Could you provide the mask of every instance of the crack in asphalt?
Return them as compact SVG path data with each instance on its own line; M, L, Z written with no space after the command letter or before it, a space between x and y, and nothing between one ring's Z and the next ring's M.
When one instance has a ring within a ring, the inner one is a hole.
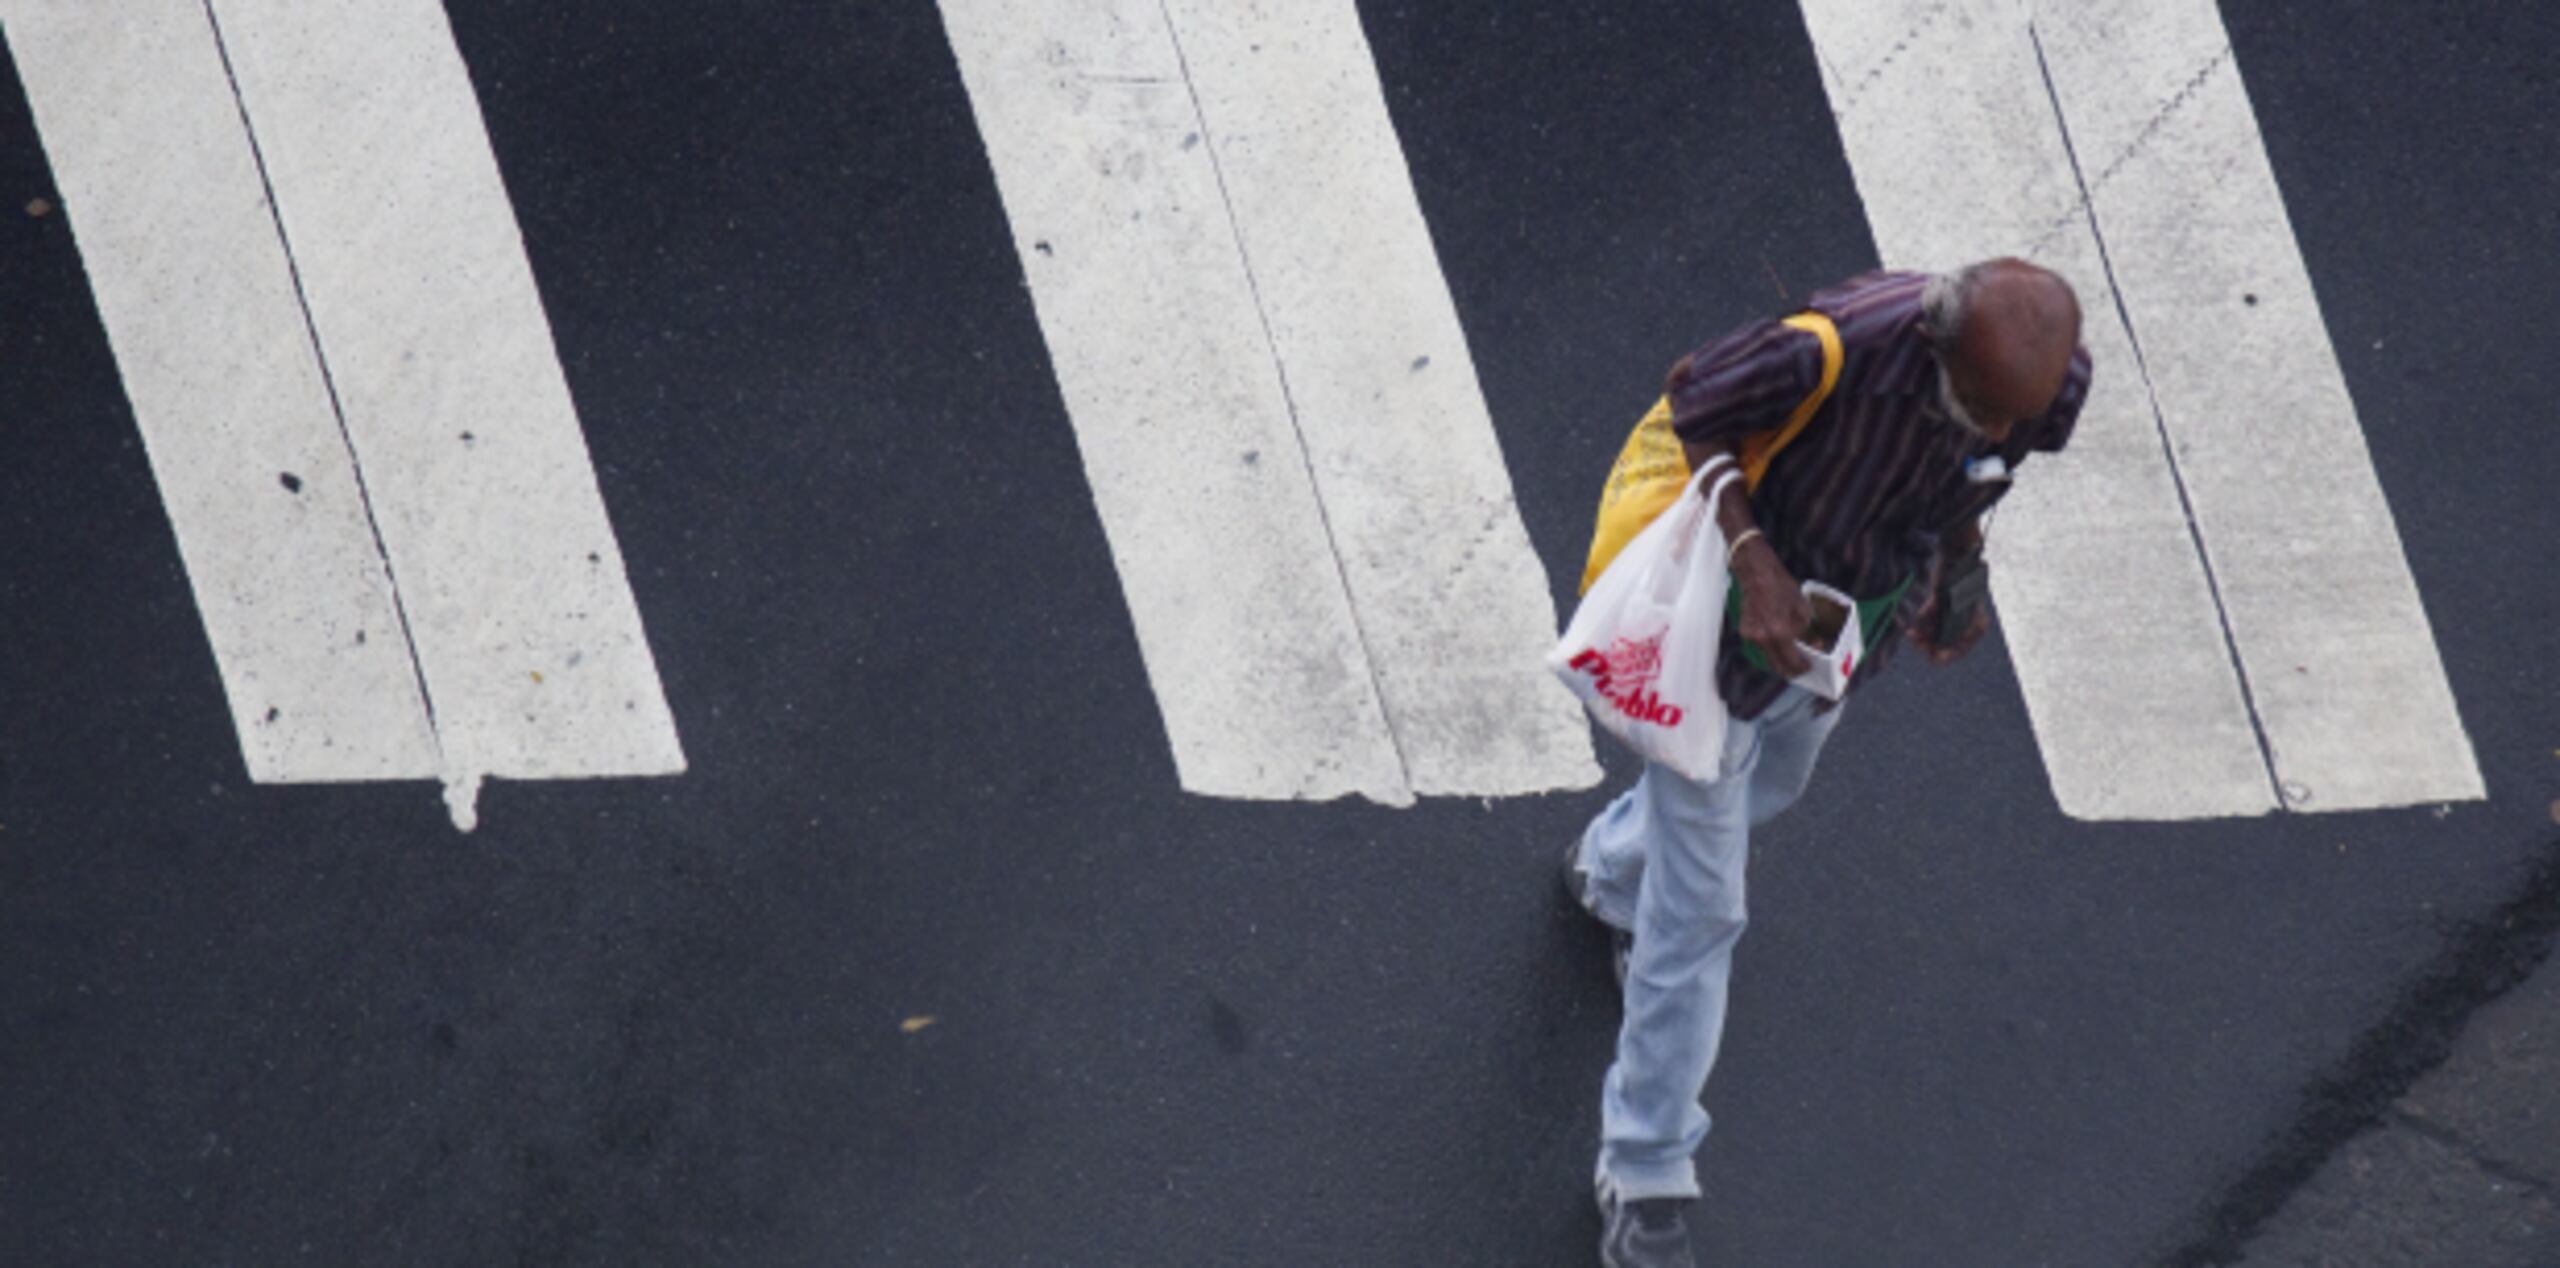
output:
M2470 1015L2529 978L2549 958L2560 929L2560 839L2545 845L2512 898L2478 920L2452 925L2437 957L2404 987L2385 1017L2359 1035L2335 1067L2305 1087L2291 1123L2274 1134L2260 1156L2201 1214L2187 1240L2157 1261L2170 1268L2216 1268L2236 1263L2265 1224L2348 1142L2392 1116L2396 1104L2419 1079L2444 1063Z
M2551 1186L2543 1179L2484 1152L2478 1144L2460 1132L2426 1118L2395 1107L2387 1115L2390 1127L2408 1131L2446 1148L2483 1173L2530 1193L2539 1194L2549 1192Z
M2162 453L2211 600L2276 805L2292 811L2303 801L2281 781L2273 747L2247 661L2242 654L2212 552L2207 548L2177 448L2170 433L2138 327L2124 296L2094 202L2096 186L2087 176L2037 27L2031 20L2026 30L2072 177L2080 192L2077 206L2086 223L2108 291L2134 357L2136 374L2143 386ZM2153 117L2154 129L2192 92L2180 95Z
M1348 564L1307 440L1285 361L1282 356L1227 179L1217 136L1212 128L1168 0L1159 0L1158 7L1175 54L1180 80L1189 95L1239 257L1310 486L1314 493L1319 517L1349 609L1354 632L1406 794L1419 795L1414 786L1414 767L1374 650L1375 645L1348 573Z

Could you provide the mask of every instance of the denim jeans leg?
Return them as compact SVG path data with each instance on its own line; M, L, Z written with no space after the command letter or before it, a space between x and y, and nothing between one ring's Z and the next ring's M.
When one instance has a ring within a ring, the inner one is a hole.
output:
M1583 864L1591 874L1594 904L1601 919L1621 929L1631 929L1645 861L1652 842L1660 836L1651 764L1633 787L1615 799L1586 826L1581 847ZM1814 697L1796 690L1784 696L1750 726L1763 750L1755 760L1750 781L1750 826L1757 828L1791 806L1807 785L1820 751L1845 709L1842 705L1821 713L1813 712ZM1751 744L1729 727L1728 747ZM1676 779L1676 774L1665 770L1659 778Z
M1658 833L1655 823L1655 767L1649 763L1634 786L1613 800L1585 829L1580 847L1582 862L1590 877L1590 896L1593 909L1601 920L1621 930L1632 930L1648 844ZM1678 776L1664 769L1661 776L1675 780Z
M1749 773L1758 753L1754 724L1735 722L1728 733L1726 761L1719 779L1702 785L1656 765L1638 785L1648 835L1637 895L1617 1057L1603 1084L1601 1164L1625 1199L1698 1194L1692 1158L1710 1125L1698 1098L1721 1041L1732 949L1746 922L1744 871L1747 857Z
M1791 692L1760 719L1760 752L1750 779L1751 827L1759 827L1791 806L1807 786L1821 750L1845 709L1845 704L1819 713L1812 708L1814 697Z
M1732 722L1719 778L1702 784L1655 765L1592 825L1590 858L1617 861L1607 879L1635 882L1632 946L1617 1057L1604 1083L1601 1164L1624 1199L1697 1195L1694 1156L1711 1124L1698 1100L1719 1051L1733 948L1747 923L1746 874L1750 828L1781 811L1799 795L1840 711L1815 714L1809 695L1792 691L1754 722Z

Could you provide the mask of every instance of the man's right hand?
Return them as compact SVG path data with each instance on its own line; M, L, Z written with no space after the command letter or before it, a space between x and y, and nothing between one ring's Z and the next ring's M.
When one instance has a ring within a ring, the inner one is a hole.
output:
M1732 569L1733 584L1742 592L1742 609L1739 625L1740 636L1760 649L1782 677L1796 677L1810 670L1810 662L1798 644L1811 625L1813 610L1797 579L1792 576L1763 537L1753 537L1736 550Z

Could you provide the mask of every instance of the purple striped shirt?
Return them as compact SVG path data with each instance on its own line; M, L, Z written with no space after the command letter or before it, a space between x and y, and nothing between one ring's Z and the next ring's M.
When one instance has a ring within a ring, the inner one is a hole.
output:
M1751 500L1755 519L1789 571L1867 600L1887 595L1906 578L1918 578L1886 629L1867 631L1868 650L1851 688L1878 672L1900 640L1894 636L1926 603L1939 540L1970 522L2006 494L2007 482L1971 482L1967 462L1997 454L2013 473L2031 451L2060 451L2068 441L2087 392L2092 368L2086 347L2076 349L2064 387L2045 415L2020 421L1998 445L1973 435L1945 418L1938 404L1940 370L1920 326L1927 273L1882 272L1863 275L1814 295L1807 306L1837 324L1844 359L1834 392L1802 433L1775 457ZM1717 444L1776 429L1819 384L1823 352L1816 336L1766 319L1743 326L1679 361L1668 378L1675 430L1685 442ZM1785 681L1751 667L1729 626L1719 667L1719 688L1736 717L1754 718L1784 693Z

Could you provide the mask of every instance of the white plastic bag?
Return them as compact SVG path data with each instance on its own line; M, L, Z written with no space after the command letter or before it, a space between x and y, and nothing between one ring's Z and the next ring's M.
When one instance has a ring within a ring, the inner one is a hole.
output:
M1703 783L1718 777L1728 717L1715 680L1729 584L1724 537L1712 510L1729 482L1742 478L1739 468L1720 454L1694 475L1685 493L1651 523L1613 560L1584 596L1558 645L1547 656L1548 667L1583 701L1601 727L1641 756Z

